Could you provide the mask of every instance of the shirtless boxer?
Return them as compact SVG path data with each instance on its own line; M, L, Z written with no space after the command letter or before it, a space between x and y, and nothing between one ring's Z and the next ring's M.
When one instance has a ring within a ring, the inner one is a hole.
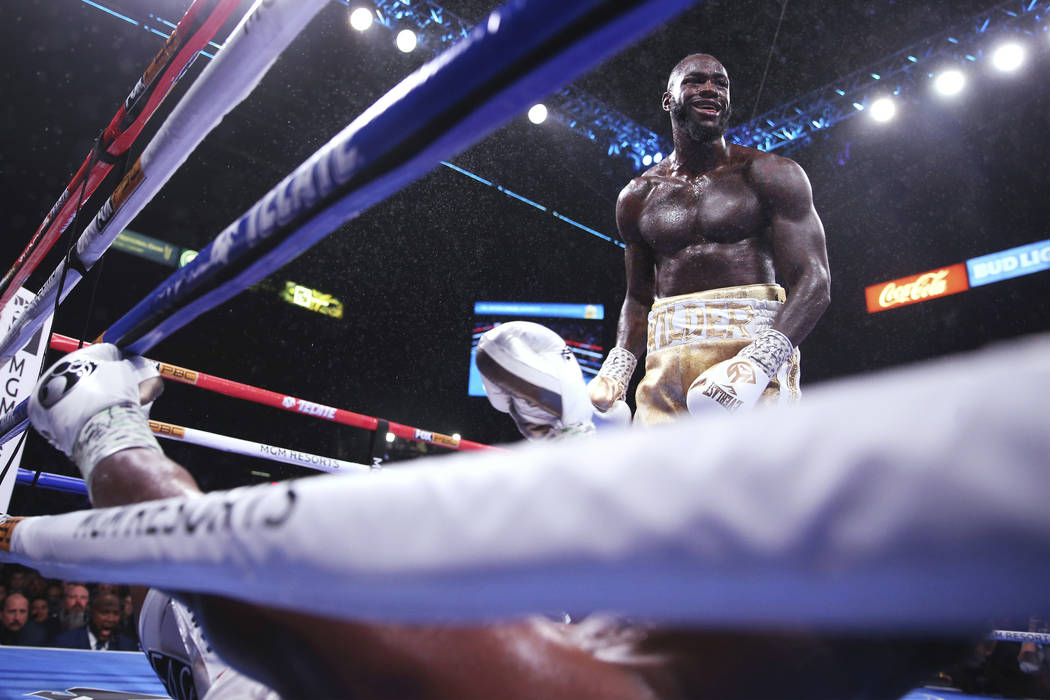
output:
M830 303L829 274L823 227L813 205L811 187L803 170L791 160L724 141L731 108L729 79L724 67L712 55L689 55L672 70L662 104L671 120L675 152L631 182L619 193L616 222L626 245L627 290L618 323L617 344L588 388L594 406L603 412L624 396L638 357L647 352L645 375L638 388L636 421L646 425L667 421L689 408L693 413L713 407L735 410L749 405L792 400L798 396L798 347Z
M766 635L709 633L594 617L572 626L539 616L483 626L417 626L348 621L252 604L216 595L187 593L180 596L199 614L222 661L277 690L284 697L425 698L729 698L733 697L898 698L951 648L915 640L820 639L794 630ZM139 404L153 399L157 384L138 358L124 358L112 345L95 345L61 360L45 374L32 396L30 414L34 427L79 465L95 506L111 506L176 496L197 498L201 494L191 475L161 452ZM213 681L207 699L267 697L268 691L227 674ZM537 374L556 375L561 352L535 353ZM532 402L510 388L513 380L500 387L506 402ZM166 654L192 666L202 644L195 650ZM177 634L193 637L192 622L185 610ZM582 377L580 387L557 390L564 395L583 395ZM156 668L170 670L168 662L150 654ZM302 596L310 596L311 579L301 580ZM550 415L546 420L573 423L568 415ZM533 411L531 422L544 419Z

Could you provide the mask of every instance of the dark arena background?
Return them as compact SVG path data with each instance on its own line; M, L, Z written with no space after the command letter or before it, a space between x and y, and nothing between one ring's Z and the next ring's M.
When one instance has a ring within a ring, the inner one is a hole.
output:
M490 444L518 439L511 422L467 391L474 303L481 301L597 304L606 310L598 346L610 348L624 288L623 256L613 217L618 190L670 145L670 129L659 102L670 67L690 51L714 53L731 73L734 114L730 135L795 159L808 171L826 232L833 280L832 306L802 347L804 386L914 362L1045 330L1050 324L1050 275L1043 270L869 314L866 288L909 277L1028 244L1031 259L1049 258L1050 170L1046 157L1050 42L1044 2L790 1L725 1L701 3L546 101L550 115L539 125L522 116L347 225L263 282L161 342L149 355L167 362L365 414ZM381 22L359 32L349 26L350 7L334 1L309 24L248 99L223 121L128 229L175 254L201 248L333 134L445 45L435 29L480 22L495 5L477 0L449 0L443 3L379 3ZM145 66L188 4L183 0L23 1L8 6L3 31L6 140L0 162L5 227L2 250L5 271L21 251ZM171 383L154 413L160 420L346 459L366 462L377 448L393 460L442 450L402 441L376 446L370 433L256 406ZM175 264L114 248L58 311L55 331L93 339L172 272ZM170 444L210 488L292 474L295 468ZM70 466L33 434L22 465L71 474ZM199 58L132 148L133 158L209 59ZM445 13L424 28L416 51L399 51L393 30L419 26L418 13ZM1023 48L1022 64L1011 72L993 67L993 52L1010 40ZM953 67L966 77L960 93L938 94L935 78ZM897 112L888 122L873 119L879 97L891 97ZM325 314L289 303L298 284ZM54 253L25 286L36 290L59 259ZM103 200L95 196L74 225L82 228ZM217 35L225 38L244 8ZM944 410L931 395L930 411Z
M730 73L733 111L728 139L790 157L806 169L826 233L832 278L832 305L802 347L802 389L1005 342L1050 329L1050 0L705 0L542 102L547 119L524 113L347 224L274 274L166 338L147 353L153 359L428 431L488 444L520 441L515 425L469 386L476 337L494 323L521 317L547 322L565 335L589 377L613 344L625 287L624 254L613 211L620 188L671 151L669 120L660 103L669 71L684 55L700 52L716 55ZM486 0L333 0L308 24L247 99L220 122L56 313L53 330L73 338L95 339L365 109L499 6ZM3 73L0 267L10 268L190 2L186 0L19 0L6 3L0 29ZM388 463L448 453L450 449L295 414L170 382L151 415L161 421L341 460ZM313 474L305 468L164 440L167 453L188 467L206 491ZM244 2L180 80L132 147L127 163L134 161L252 3ZM87 497L19 483L9 509L18 514L54 513L88 507ZM30 430L21 466L31 471L79 477L71 463ZM119 162L70 227L82 231L119 181L126 164ZM23 286L37 291L69 246L66 236ZM351 12L362 7L372 22L368 28L352 27ZM929 412L952 410L930 394ZM416 32L415 49L404 43L404 29Z
M869 314L865 289L1050 238L1050 166L1047 162L1047 74L1050 58L1045 2L790 1L782 16L780 2L702 2L548 100L549 118L537 126L523 114L487 138L347 225L265 281L163 341L149 354L156 359L412 426L491 443L518 439L511 422L467 391L474 303L486 300L604 305L601 346L611 347L624 287L623 255L613 218L616 193L659 152L669 152L670 129L659 103L670 68L690 51L714 53L730 71L734 112L730 136L757 139L806 168L826 231L833 282L832 305L802 349L805 386L962 351L1048 328L1050 276L1045 270ZM431 21L429 40L407 54L395 48L395 32L378 22L364 32L350 28L348 6L334 1L309 24L248 99L222 122L129 228L175 251L198 250L349 121L444 46ZM145 66L188 4L182 0L26 1L10 6L3 26L6 143L0 163L6 228L2 248L5 271L21 251ZM374 447L371 433L259 407L171 383L154 416L173 423L356 461L367 461ZM174 265L115 248L59 310L54 329L72 337L96 337L174 270ZM293 473L282 466L172 445L209 486L220 486ZM476 0L449 0L440 5L445 27L482 21L495 4ZM29 440L23 466L68 473L71 467L34 435ZM168 98L132 151L133 158L209 59L201 56ZM1010 40L1025 51L1020 67L1009 72L993 67L993 52ZM316 291L329 315L289 303L288 282ZM406 3L390 2L378 8L392 28L417 27ZM961 93L939 95L934 78L953 67L966 76ZM393 459L441 450L398 441L380 447ZM892 97L896 114L883 123L871 117L878 97ZM113 187L104 183L75 225L83 227ZM36 290L59 259L55 253L26 284Z

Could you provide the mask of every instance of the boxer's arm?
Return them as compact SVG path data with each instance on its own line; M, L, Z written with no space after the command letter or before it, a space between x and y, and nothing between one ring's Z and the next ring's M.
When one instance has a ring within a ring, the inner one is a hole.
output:
M815 209L808 177L799 165L787 158L770 156L760 159L752 166L753 180L771 216L771 237L776 277L788 289L788 298L772 327L788 337L793 346L798 346L812 330L830 302L830 274L823 226Z
M618 199L616 215L618 228L625 243L626 292L617 327L617 344L639 357L645 352L648 314L653 302L655 291L655 260L652 250L640 234L638 223L645 197L645 185L639 180L633 180L621 193Z
M142 448L130 448L115 453L100 461L94 471L90 489L92 505L99 508L176 497L196 496L202 493L192 476L188 471L162 453Z
M653 299L655 283L655 268L652 250L640 235L638 223L648 186L644 180L634 179L622 190L618 198L616 215L618 228L625 243L626 293L618 321L616 346L610 351L597 375L588 385L588 391L592 404L599 413L609 412L617 405L625 406L623 401L639 357L644 353L646 345L647 315Z
M617 345L628 350L637 357L641 357L646 347L647 317L653 301L654 271L653 257L650 249L643 243L628 244L625 254L625 261L627 276L627 289L617 325Z

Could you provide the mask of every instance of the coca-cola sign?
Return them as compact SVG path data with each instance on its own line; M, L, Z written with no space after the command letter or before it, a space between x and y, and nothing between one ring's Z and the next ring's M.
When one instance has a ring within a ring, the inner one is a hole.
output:
M966 265L961 263L866 287L867 312L872 313L919 302L964 291L969 288Z

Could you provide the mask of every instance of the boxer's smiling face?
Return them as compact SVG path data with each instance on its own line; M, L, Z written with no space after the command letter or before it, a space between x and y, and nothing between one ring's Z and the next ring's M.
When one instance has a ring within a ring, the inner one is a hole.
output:
M709 55L697 54L683 59L672 72L663 99L664 109L670 112L673 124L697 141L708 141L723 136L728 127L731 106L728 75L721 63Z

